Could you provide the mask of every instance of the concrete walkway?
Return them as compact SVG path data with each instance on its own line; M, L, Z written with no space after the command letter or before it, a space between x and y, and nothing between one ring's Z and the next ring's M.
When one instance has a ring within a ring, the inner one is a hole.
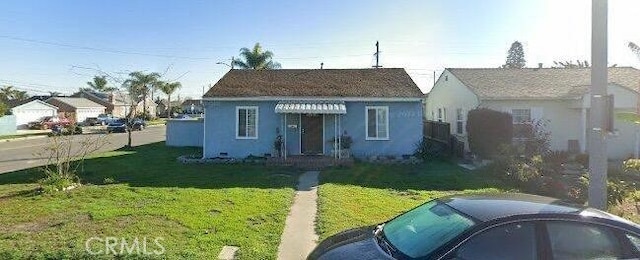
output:
M318 171L308 171L300 176L293 204L290 212L286 220L284 230L281 238L281 242L278 249L278 260L299 260L306 259L307 255L311 252L316 245L318 238L315 232L315 222L317 210L317 199Z

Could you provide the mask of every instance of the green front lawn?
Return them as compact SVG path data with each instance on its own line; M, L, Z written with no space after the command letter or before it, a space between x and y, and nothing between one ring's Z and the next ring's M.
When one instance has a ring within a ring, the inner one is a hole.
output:
M464 170L456 165L442 162L432 162L418 165L378 165L359 163L350 168L336 168L322 172L320 178L317 231L321 239L346 229L361 226L376 224L395 216L433 198L458 193L489 192L501 192L501 183L487 180L476 174Z
M152 240L162 237L159 241L166 251L160 258L216 259L223 245L240 246L239 255L241 259L275 259L280 238L293 196L298 173L290 170L253 165L184 165L175 161L178 155L200 153L199 149L165 147L163 142L135 148L131 151L124 150L105 153L87 160L84 165L84 172L80 176L84 185L71 191L52 194L35 193L41 173L33 169L0 175L0 259L17 258L53 259L97 257L88 255L85 249L85 242L92 237L102 238L113 237L126 240L130 246L137 237L140 244L146 237L148 251L161 251ZM98 240L92 240L89 244L93 252L104 251L105 245Z

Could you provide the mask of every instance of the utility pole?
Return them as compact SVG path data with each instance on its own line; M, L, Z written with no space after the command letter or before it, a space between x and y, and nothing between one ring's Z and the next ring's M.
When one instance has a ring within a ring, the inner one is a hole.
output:
M605 126L608 116L605 112L605 105L607 97L607 86L608 82L607 78L607 12L608 0L592 0L592 28L591 51L591 58L592 58L590 95L591 100L590 119L589 166L589 175L588 202L589 206L603 210L607 210L607 156L606 137L608 130Z
M379 65L379 53L380 55L379 48L379 43L380 42L376 41L376 51L374 55L375 55L376 59L376 65L371 67L378 68L383 67Z

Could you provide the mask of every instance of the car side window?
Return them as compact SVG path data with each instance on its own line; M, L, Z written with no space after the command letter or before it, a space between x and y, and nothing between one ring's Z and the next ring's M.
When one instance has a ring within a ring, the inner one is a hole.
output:
M472 237L461 245L456 251L454 259L506 259L504 260L513 259L523 260L532 259L537 259L537 251L535 229L535 224L532 222L522 222L503 225L486 230Z
M554 259L619 259L623 257L623 250L619 241L612 230L608 228L583 223L573 222L554 221L546 223L552 255Z

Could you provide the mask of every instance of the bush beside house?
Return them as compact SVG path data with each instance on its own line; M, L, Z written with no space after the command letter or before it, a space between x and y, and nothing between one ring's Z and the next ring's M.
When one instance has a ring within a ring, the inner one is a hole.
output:
M483 108L478 108L468 112L468 115L466 128L468 135L469 149L470 147L471 152L483 158L490 158L497 154L499 147L510 144L513 136L513 131L512 118L510 114Z

